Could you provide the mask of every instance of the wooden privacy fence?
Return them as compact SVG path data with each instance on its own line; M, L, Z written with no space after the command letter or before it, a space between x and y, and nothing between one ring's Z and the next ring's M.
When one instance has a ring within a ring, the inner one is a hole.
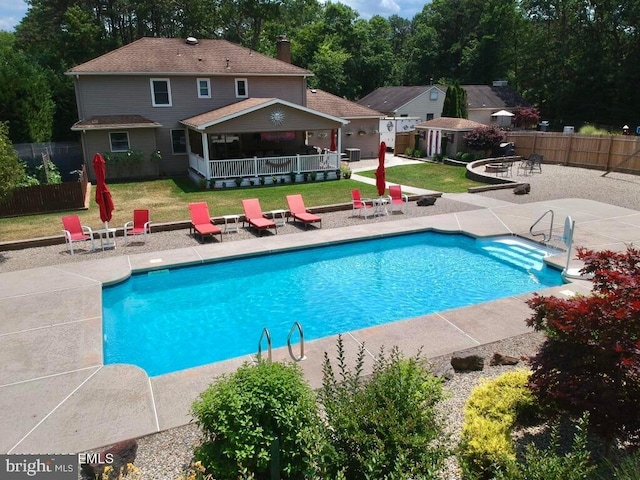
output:
M0 218L30 214L45 213L86 208L85 203L88 186L88 177L85 169L83 169L79 181L50 185L41 185L29 187L16 188L7 198L0 202Z
M550 132L507 132L507 141L515 143L515 154L527 158L533 152L543 155L545 163L552 163L585 168L589 168L607 171L616 171L634 174L640 174L640 137L619 135L591 135L569 134Z

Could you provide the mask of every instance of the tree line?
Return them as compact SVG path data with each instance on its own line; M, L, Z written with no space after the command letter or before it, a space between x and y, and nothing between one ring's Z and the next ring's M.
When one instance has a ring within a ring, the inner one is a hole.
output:
M73 139L70 126L77 120L72 80L62 74L65 70L144 36L222 38L275 57L275 39L284 33L291 42L292 62L315 73L309 85L355 101L380 86L442 84L488 84L497 79L505 80L540 111L542 118L557 126L589 123L612 128L640 124L640 94L635 87L640 83L640 0L433 0L410 20L399 16L363 18L353 9L340 3L311 0L64 0L29 0L29 9L14 33L0 32L0 117L9 123L10 137L13 143Z

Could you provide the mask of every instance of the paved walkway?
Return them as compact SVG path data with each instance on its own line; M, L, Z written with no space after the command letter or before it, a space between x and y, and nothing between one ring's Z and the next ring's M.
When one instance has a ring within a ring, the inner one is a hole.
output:
M189 423L189 406L217 374L234 371L242 362L253 360L249 356L151 378L137 367L128 365L103 365L101 285L126 279L132 272L164 268L185 264L197 264L231 256L270 252L403 232L434 230L444 232L463 232L476 237L506 234L526 235L532 222L548 209L553 209L558 219L570 214L577 221L575 244L595 248L624 249L627 242L640 243L640 212L589 200L560 199L520 205L502 201L483 209L400 220L363 222L360 226L317 230L300 234L280 235L87 261L0 274L0 412L0 453L73 453L160 431ZM369 370L380 345L398 345L409 355L422 346L425 356L434 357L528 332L524 322L531 312L524 302L529 295L519 295L487 303L433 314L344 334L348 351L355 353L357 345L364 341L369 353L367 366ZM321 382L321 367L324 351L334 354L336 336L307 342L305 360L300 364L310 384L317 388ZM577 281L543 292L561 295L589 292L588 282ZM276 349L274 359L289 359L288 349ZM565 255L551 258L551 263L564 266ZM464 202L468 197L463 194L454 198Z

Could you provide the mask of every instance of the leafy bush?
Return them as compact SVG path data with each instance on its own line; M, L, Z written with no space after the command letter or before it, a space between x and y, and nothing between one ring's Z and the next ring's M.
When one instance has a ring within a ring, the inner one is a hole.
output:
M461 441L459 447L459 461L464 471L469 475L482 477L500 470L505 471L516 461L516 450L511 438L511 432L518 416L530 413L533 408L533 396L527 387L530 372L521 370L506 373L495 379L483 382L472 391L464 410L465 420L462 428Z
M616 463L611 460L607 460L607 471L599 477L603 480L609 480L613 479L618 480L640 480L640 452L637 451L624 457Z
M472 161L475 160L475 156L471 153L463 153L461 159L463 162L467 162L467 163Z
M530 129L535 128L540 121L540 114L538 109L534 107L522 107L516 110L514 119L514 123L526 129Z
M463 156L465 153L466 152L458 151L455 156L456 160L457 160L461 161Z
M483 127L478 127L464 135L464 138L468 147L473 150L478 150L488 152L496 150L505 139L505 134L496 126L481 126Z
M640 303L637 298L640 287L640 250L631 248L622 253L590 251L580 248L577 256L584 261L583 274L593 274L593 293L588 296L577 296L567 299L535 295L528 303L535 313L526 323L546 335L546 340L532 361L533 373L529 384L541 405L552 411L558 410L577 416L589 411L589 426L610 445L617 437L636 438L640 431L640 319Z
M249 476L259 479L268 479L273 441L278 438L282 479L304 478L309 472L313 459L318 458L317 449L321 446L319 430L319 418L313 392L305 382L300 368L295 364L287 364L260 362L256 365L245 364L233 374L219 378L204 391L192 406L192 412L203 431L205 439L203 444L197 448L195 458L218 480L245 478Z
M577 423L572 447L569 452L563 453L560 447L560 437L558 425L554 424L551 428L551 435L549 448L541 449L533 444L526 445L523 461L515 462L505 471L498 471L493 480L587 480L595 469L591 462L587 444L588 440L586 430L588 415L584 415Z
M579 129L579 133L585 135L611 135L609 134L611 133L606 130L602 129L600 129L592 125L585 125Z
M352 172L349 166L343 164L341 167L340 172L341 170L341 176L345 178L346 179L350 179L352 174Z
M408 156L412 156L413 152L413 148L409 147L407 147L404 152L405 155Z
M360 348L353 371L347 367L342 338L338 337L337 375L326 353L323 370L323 386L318 396L326 415L329 449L325 455L325 478L335 478L340 474L351 480L405 478L434 478L442 468L444 460L448 453L442 443L444 438L441 418L436 411L436 404L443 398L442 381L428 372L422 359L418 356L407 359L395 347L386 358L382 349L378 356L371 377L365 380L362 374L364 358L364 345Z
M104 152L103 155L106 165L118 165L127 166L138 165L144 161L145 155L143 151L135 150L130 150L123 152Z

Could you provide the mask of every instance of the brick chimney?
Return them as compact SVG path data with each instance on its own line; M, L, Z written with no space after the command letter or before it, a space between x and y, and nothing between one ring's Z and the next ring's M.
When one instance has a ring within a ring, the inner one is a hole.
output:
M291 54L290 43L285 35L279 35L276 45L276 59L289 63L291 63Z

